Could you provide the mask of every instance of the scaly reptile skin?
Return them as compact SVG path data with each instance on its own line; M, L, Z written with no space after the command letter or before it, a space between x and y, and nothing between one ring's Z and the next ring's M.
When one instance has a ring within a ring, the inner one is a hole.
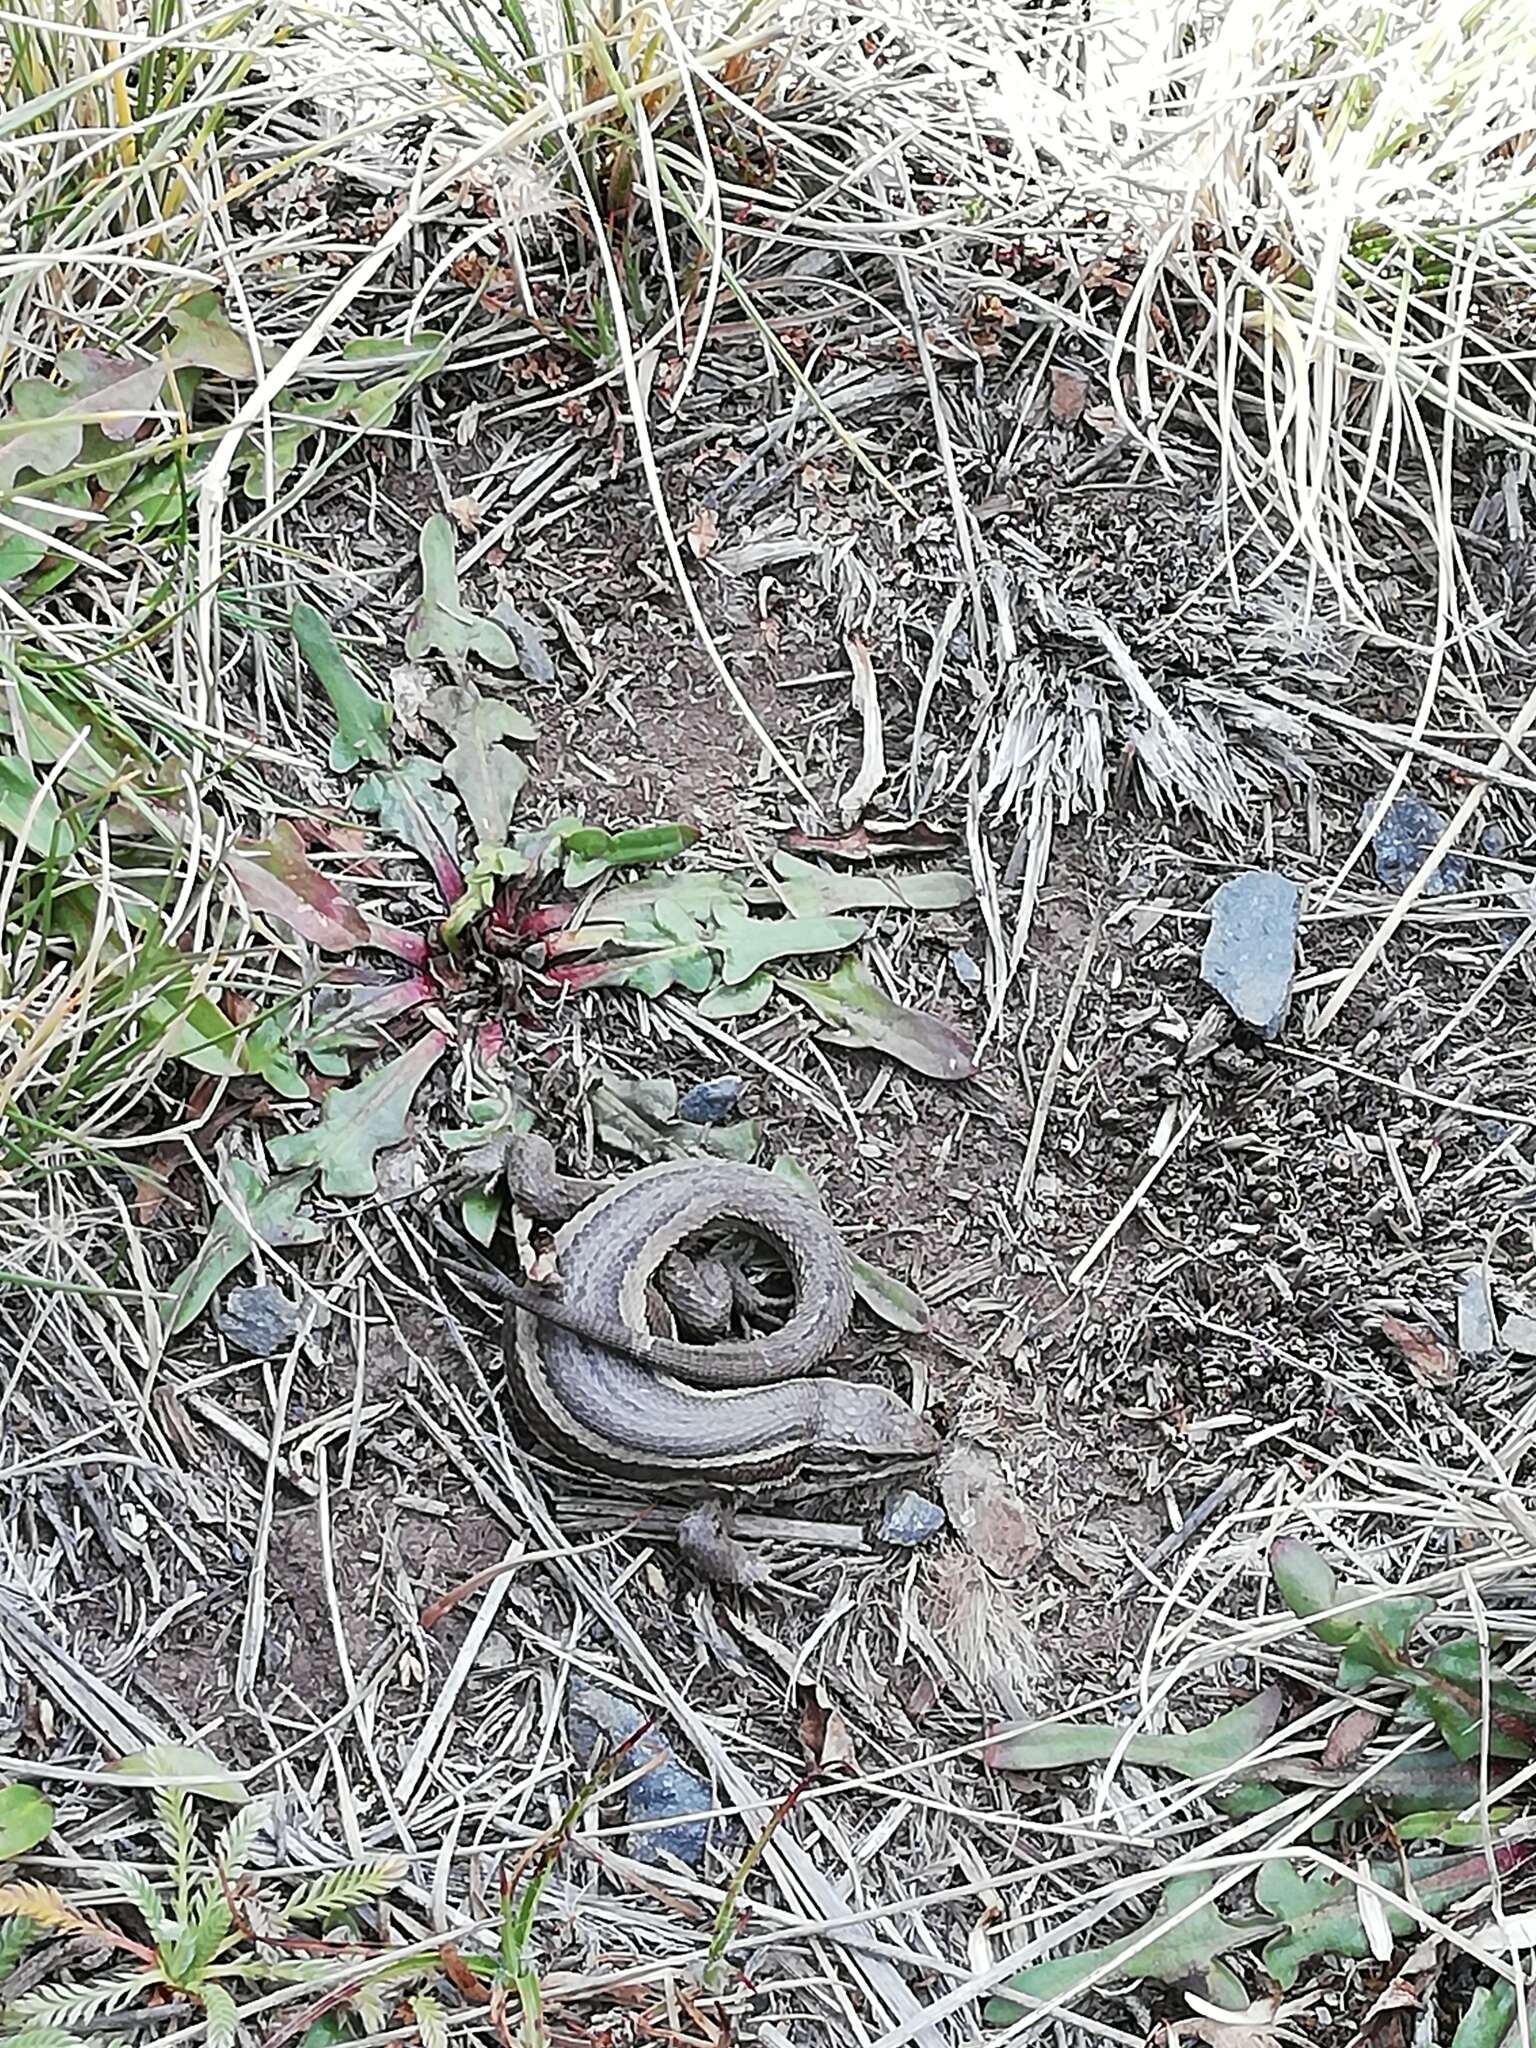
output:
M845 1332L853 1299L848 1259L827 1216L786 1182L759 1168L724 1161L693 1160L657 1165L626 1177L568 1218L553 1241L562 1292L553 1299L487 1266L474 1277L507 1304L507 1362L514 1403L530 1429L581 1464L642 1481L745 1487L788 1474L804 1460L927 1455L939 1445L935 1430L886 1388L806 1377ZM769 1241L783 1257L794 1285L795 1310L780 1328L755 1338L694 1345L658 1336L645 1329L647 1290L663 1260L688 1238L724 1223ZM553 1178L553 1158L543 1141L519 1139L507 1163L507 1181L528 1200Z

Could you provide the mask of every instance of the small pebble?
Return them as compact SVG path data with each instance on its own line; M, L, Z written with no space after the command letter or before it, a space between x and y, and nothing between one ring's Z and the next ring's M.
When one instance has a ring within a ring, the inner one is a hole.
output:
M570 1735L580 1763L587 1764L629 1742L623 1758L625 1770L645 1770L626 1790L627 1818L631 1824L666 1820L667 1826L645 1828L628 1839L628 1853L637 1862L654 1863L671 1856L688 1867L697 1867L704 1857L714 1796L710 1785L676 1759L664 1735L655 1726L639 1734L648 1718L634 1703L591 1683L579 1682L572 1687L569 1712Z
M724 1122L733 1114L746 1085L742 1076L726 1075L698 1083L686 1091L677 1102L677 1117L683 1121L700 1125L716 1125Z
M1507 853L1509 845L1508 835L1502 826L1497 823L1491 823L1483 829L1480 841L1480 849L1486 856L1499 857Z
M1500 1330L1500 1340L1503 1348L1521 1357L1536 1357L1536 1317L1517 1313L1504 1317Z
M910 1489L903 1489L892 1495L885 1502L876 1531L877 1541L899 1547L917 1547L932 1541L945 1527L946 1517L943 1508Z
M234 1348L251 1356L270 1357L289 1347L303 1325L301 1312L280 1289L269 1285L230 1289L216 1315L217 1326Z
M1372 841L1377 878L1388 888L1400 893L1414 877L1446 829L1447 819L1433 806L1409 791L1394 798L1377 828ZM1435 873L1429 877L1421 893L1426 897L1459 891L1467 884L1468 864L1464 855L1448 851ZM1368 825L1376 807L1374 800L1361 808L1360 829Z
M1216 891L1210 902L1210 927L1201 958L1201 976L1242 1021L1272 1039L1281 1030L1289 1009L1301 899L1300 888L1287 877L1274 871L1250 870L1232 877Z
M1493 1315L1483 1272L1479 1267L1464 1272L1457 1302L1457 1346L1465 1357L1476 1357L1494 1352L1496 1342Z
M962 985L970 990L980 986L983 976L979 966L964 948L956 948L949 955L949 963L953 972Z

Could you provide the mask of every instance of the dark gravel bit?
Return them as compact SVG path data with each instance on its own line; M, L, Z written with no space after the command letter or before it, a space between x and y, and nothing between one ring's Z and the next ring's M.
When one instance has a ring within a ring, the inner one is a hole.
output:
M1233 877L1217 890L1210 903L1210 929L1202 955L1202 979L1226 1001L1238 1018L1272 1039L1282 1027L1289 1009L1301 895L1298 886L1284 875L1272 871L1250 870Z
M746 1085L742 1076L726 1075L698 1083L684 1093L677 1103L677 1116L682 1121L702 1125L717 1125L727 1120L734 1112Z
M689 1867L697 1867L704 1855L714 1798L710 1785L678 1761L664 1735L657 1728L645 1728L647 1717L632 1702L593 1684L579 1682L572 1687L568 1724L575 1753L585 1762L603 1758L628 1742L619 1764L623 1773L652 1766L626 1789L626 1817L631 1825L664 1820L672 1825L644 1828L629 1839L628 1852L638 1862L655 1863L669 1855Z
M1432 805L1409 791L1393 799L1372 839L1377 878L1388 888L1399 894L1413 878L1446 828L1447 819ZM1448 851L1435 873L1428 878L1422 892L1425 897L1457 892L1467 885L1468 863L1464 855ZM1375 810L1374 800L1363 806L1358 824L1364 830Z
M270 1357L288 1348L302 1327L302 1311L278 1288L268 1285L230 1290L216 1316L218 1327L234 1348L251 1356Z

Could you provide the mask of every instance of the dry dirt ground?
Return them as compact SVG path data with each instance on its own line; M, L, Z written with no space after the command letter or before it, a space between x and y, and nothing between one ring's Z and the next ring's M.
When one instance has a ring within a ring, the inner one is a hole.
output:
M777 1531L770 1588L751 1602L692 1583L664 1515L636 1528L641 1502L549 1470L511 1441L495 1381L495 1335L414 1261L412 1228L387 1208L340 1226L325 1258L339 1312L288 1367L252 1365L200 1332L164 1369L145 1412L163 1458L106 1509L90 1463L18 1503L38 1545L62 1544L51 1604L78 1655L165 1733L203 1741L352 1853L415 1848L444 1897L474 1896L494 1853L559 1815L571 1788L561 1717L572 1673L632 1685L689 1737L707 1729L770 1802L799 1780L835 1708L865 1783L843 1810L829 1792L805 1824L855 1894L867 1874L883 1900L1002 1875L1024 1852L1034 1795L990 1778L969 1748L998 1713L1050 1711L1133 1691L1142 1644L1203 1513L1236 1511L1276 1473L1367 1472L1418 1444L1464 1455L1462 1417L1486 1435L1523 1389L1519 1364L1454 1358L1460 1275L1487 1262L1505 1308L1530 1288L1531 977L1521 958L1478 993L1511 936L1511 891L1530 876L1529 794L1495 789L1471 830L1468 889L1417 907L1327 1032L1308 1045L1302 1029L1392 906L1365 864L1332 889L1391 753L1370 731L1399 719L1416 678L1363 662L1338 677L1335 701L1367 737L1316 722L1293 740L1288 773L1253 751L1249 808L1225 823L1151 806L1125 731L1107 733L1109 807L1058 827L1021 963L995 1013L978 975L990 942L979 908L882 923L874 951L900 988L983 1038L978 1079L956 1088L814 1042L808 1019L783 1008L726 1030L613 991L558 1006L532 981L510 998L511 1048L566 1159L586 1163L581 1091L599 1066L689 1082L743 1072L767 1142L817 1171L850 1245L917 1287L934 1309L933 1337L908 1340L861 1318L855 1352L921 1389L950 1441L995 1451L1035 1530L1008 1570L949 1535L924 1553L890 1553L866 1534L885 1488L806 1489L760 1507L822 1528ZM719 493L739 457L726 424L666 469L680 523L717 513L695 573L706 616L757 714L831 815L860 758L846 638L856 631L879 675L890 776L871 816L922 815L966 866L980 847L995 878L1016 848L1018 822L969 811L966 766L996 687L956 634L929 702L915 779L907 773L916 710L950 564L941 525L891 538L845 479L803 478L751 516ZM727 700L678 601L635 478L587 482L481 561L477 601L508 593L548 634L558 682L520 693L540 726L526 814L575 810L608 827L682 817L715 855L761 861L804 814ZM1246 861L1274 862L1309 888L1300 986L1287 1033L1269 1046L1228 1027L1198 975L1205 905L1216 882ZM1128 528L1198 557L1200 507L1124 481L1032 496L998 518L1028 559L1072 554L1085 592L1125 589ZM634 1887L607 1812L549 1939L549 1968L612 1966L697 1935L701 1910L685 1882L652 1884L648 1920L604 1920L598 1895ZM338 540L364 573L396 559L437 497L429 476L387 470L370 523ZM957 1906L946 1955L899 1961L913 1992L931 1997L964 1962L979 1904ZM729 552L770 528L773 514L813 544L803 557L732 573ZM1426 1373L1381 1334L1384 1313L1445 1333L1449 1366ZM517 1567L426 1630L420 1611L476 1571L518 1555ZM429 1101L399 1184L436 1163L429 1132L455 1113ZM1427 738L1453 754L1474 741L1475 715L1438 711ZM1466 784L1440 762L1414 763L1420 793L1453 804ZM485 463L468 450L446 486L470 488ZM730 1807L742 1786L693 1750ZM1073 1272L1123 1208L1127 1216L1080 1278ZM839 549L873 588L825 571Z

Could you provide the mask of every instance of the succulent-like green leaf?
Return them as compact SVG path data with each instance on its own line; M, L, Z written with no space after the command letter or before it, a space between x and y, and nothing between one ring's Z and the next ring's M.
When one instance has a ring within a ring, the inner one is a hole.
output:
M1265 1946L1262 1963L1284 1991L1294 1987L1304 1963L1319 1954L1369 1958L1372 1946L1359 1912L1360 1889L1354 1880L1325 1869L1302 1871L1282 1859L1265 1863L1254 1888L1259 1906L1286 1924ZM1404 1865L1394 1861L1370 1865L1370 1878L1388 1894L1414 1897L1429 1915L1442 1916L1448 1907L1488 1886L1491 1876L1486 1855L1445 1858L1409 1858ZM1379 1901L1392 1934L1402 1937L1419 1924L1411 1913ZM1524 1845L1507 1845L1494 1851L1501 1868L1512 1869L1524 1858Z
M11 1860L26 1854L46 1838L53 1825L53 1809L51 1803L31 1786L22 1783L0 1782L0 1861Z
M892 1327L917 1335L927 1330L931 1322L930 1311L920 1295L908 1285L856 1253L848 1253L855 1294L880 1319ZM773 1171L818 1205L823 1200L816 1180L793 1158L783 1154L773 1162Z
M69 392L45 379L21 379L11 390L11 410L0 422L0 496L9 492L22 472L33 472L46 479L74 465L82 451L83 427L77 404Z
M1009 1987L1039 2000L1070 1999L1098 1967L1112 1966L1098 1984L1129 1980L1150 1980L1194 1992L1212 2005L1235 2012L1247 2004L1247 1992L1219 1958L1255 1941L1277 1925L1273 1919L1241 1921L1226 1919L1216 1901L1194 1906L1210 1889L1210 1879L1201 1874L1173 1880L1165 1888L1159 1910L1141 1931L1102 1946L1032 1965L1011 1979ZM1025 2009L1002 1993L990 2000L984 2012L989 2023L1009 2025L1023 2017ZM1162 1934L1152 1932L1186 1911L1188 1916Z
M284 1168L318 1167L326 1195L368 1195L377 1191L376 1162L378 1153L403 1141L416 1092L448 1045L447 1035L433 1030L405 1052L377 1069L351 1088L333 1088L323 1102L320 1121L308 1130L273 1139L269 1148L275 1163Z
M312 604L300 599L291 610L290 625L297 645L330 701L338 726L330 748L330 767L344 773L364 761L385 764L391 759L388 734L393 709L359 682L328 621Z
M827 1043L881 1052L934 1079L956 1082L968 1079L975 1074L974 1048L965 1033L937 1016L891 1001L856 960L847 960L825 981L781 975L780 984L806 1002L829 1029L822 1034Z
M500 670L519 666L518 650L505 629L490 619L466 612L461 600L451 523L439 512L428 519L419 534L423 592L405 631L405 653L413 662L433 653L441 654L455 675L463 676L471 657Z
M606 1073L591 1095L591 1109L597 1133L602 1143L652 1164L670 1158L704 1155L751 1161L760 1139L759 1125L751 1119L720 1125L700 1125L677 1117L678 1091L673 1081L662 1079L630 1079Z
M313 1177L307 1174L264 1183L253 1166L241 1159L231 1159L226 1170L241 1210L226 1202L218 1209L202 1246L176 1284L166 1319L167 1334L174 1335L188 1327L198 1316L219 1286L248 1259L257 1239L274 1247L317 1241L323 1234L321 1225L297 1213Z
M1176 1734L1138 1733L1126 1741L1123 1727L1051 1722L993 1739L984 1754L993 1768L1026 1772L1051 1771L1107 1760L1118 1752L1132 1765L1167 1769L1191 1779L1215 1775L1242 1765L1278 1727L1284 1699L1279 1687L1269 1687L1247 1702L1188 1732Z
M251 379L259 368L253 361L249 342L230 324L219 295L211 289L194 293L170 312L171 334L165 345L165 354L172 367L201 367L233 379Z
M173 1787L222 1804L243 1805L249 1796L243 1783L235 1777L210 1752L196 1747L161 1742L123 1757L110 1767L117 1776L137 1784L159 1788Z
M724 910L717 916L715 933L711 941L719 950L721 978L730 987L752 980L768 963L847 949L866 934L863 921L852 916L756 917ZM787 978L786 986L797 985Z
M854 873L824 868L784 851L775 856L773 866L780 880L779 893L786 909L793 915L837 913L887 907L914 910L952 909L969 902L975 893L970 877L956 870L929 870L910 875L866 871Z
M532 723L517 707L484 695L468 681L443 686L432 693L425 705L426 714L454 742L444 761L444 770L463 798L478 844L491 847L504 845L515 806L529 775L526 763L503 742L530 743L536 736Z

